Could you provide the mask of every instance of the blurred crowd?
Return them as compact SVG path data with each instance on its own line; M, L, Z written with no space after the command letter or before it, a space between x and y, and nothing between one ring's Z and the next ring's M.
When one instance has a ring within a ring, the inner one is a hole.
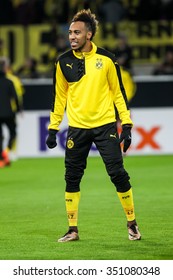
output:
M86 8L90 8L92 12L96 13L100 23L109 23L116 24L116 23L124 20L137 21L160 20L173 20L173 0L96 0L94 1L88 0L9 0L0 0L0 26L14 24L15 25L19 24L25 26L32 24L38 24L47 23L51 25L51 30L49 36L49 50L41 57L41 61L39 61L34 57L26 57L22 65L14 73L21 78L29 78L52 77L53 65L57 56L66 51L69 47L67 35L58 33L57 28L58 24L67 25L71 18L79 9ZM120 65L132 75L134 74L133 65L132 49L125 34L118 34L117 43L113 49L110 49L115 55ZM160 64L149 74L156 75L173 74L173 48L169 48L161 59ZM0 57L5 56L4 43L0 38ZM40 64L49 66L46 73L41 72L39 68Z
M97 13L98 18L103 22L115 22L126 19L129 20L141 21L142 20L160 20L164 19L171 20L173 19L173 0L94 0L96 1L88 0L0 0L0 24L21 24L25 25L51 22L55 20L59 23L63 24L68 22L76 11L83 8L90 8L93 12Z

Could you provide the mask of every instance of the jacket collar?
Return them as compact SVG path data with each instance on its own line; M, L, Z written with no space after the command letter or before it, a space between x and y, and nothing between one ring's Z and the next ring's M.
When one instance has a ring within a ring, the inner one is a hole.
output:
M91 57L95 54L97 50L97 46L92 42L91 41L92 46L92 50L89 52L78 52L73 50L73 52L74 56L80 59L84 59L83 58L87 59Z

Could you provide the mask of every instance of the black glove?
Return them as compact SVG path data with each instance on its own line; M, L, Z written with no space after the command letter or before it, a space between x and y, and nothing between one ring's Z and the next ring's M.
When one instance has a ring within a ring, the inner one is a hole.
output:
M56 133L59 131L52 129L50 129L49 132L49 134L46 140L46 143L49 149L50 148L51 149L57 146L56 137Z
M120 144L123 140L124 141L123 152L125 153L128 149L131 144L131 130L132 126L127 124L128 125L123 125L122 128L122 132L120 136Z

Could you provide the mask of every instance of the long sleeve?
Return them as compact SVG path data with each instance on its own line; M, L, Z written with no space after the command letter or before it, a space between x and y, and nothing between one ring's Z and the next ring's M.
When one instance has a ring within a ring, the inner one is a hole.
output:
M119 116L122 125L126 124L130 124L133 125L133 123L130 117L130 112L128 104L128 102L126 94L122 80L120 69L119 65L115 62L115 67L112 62L112 66L109 74L109 78L111 87L113 94L113 99L115 106L117 109Z
M60 67L59 63L58 61L55 65L54 77L53 86L53 96L52 109L50 115L50 123L48 127L48 129L52 129L59 130L59 126L62 121L63 118L67 100L68 85L64 77Z

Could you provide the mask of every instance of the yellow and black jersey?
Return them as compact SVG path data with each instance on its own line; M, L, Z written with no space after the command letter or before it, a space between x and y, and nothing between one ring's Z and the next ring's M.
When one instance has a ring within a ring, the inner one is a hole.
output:
M20 109L22 109L23 105L23 100L24 90L23 83L22 85L20 78L19 80L18 76L15 75L10 72L8 72L6 76L7 76L7 78L11 80L13 83L18 97L18 101Z
M54 92L52 110L50 116L50 123L48 128L51 129L59 130L59 126L63 118L65 109L66 109L69 125L70 126L78 128L93 128L116 121L115 110L116 106L122 124L132 124L132 120L130 118L130 112L128 107L128 103L121 77L120 69L113 54L103 49L99 48L92 42L92 50L89 52L83 53L70 50L60 56L55 64L54 81L54 86L53 84Z

